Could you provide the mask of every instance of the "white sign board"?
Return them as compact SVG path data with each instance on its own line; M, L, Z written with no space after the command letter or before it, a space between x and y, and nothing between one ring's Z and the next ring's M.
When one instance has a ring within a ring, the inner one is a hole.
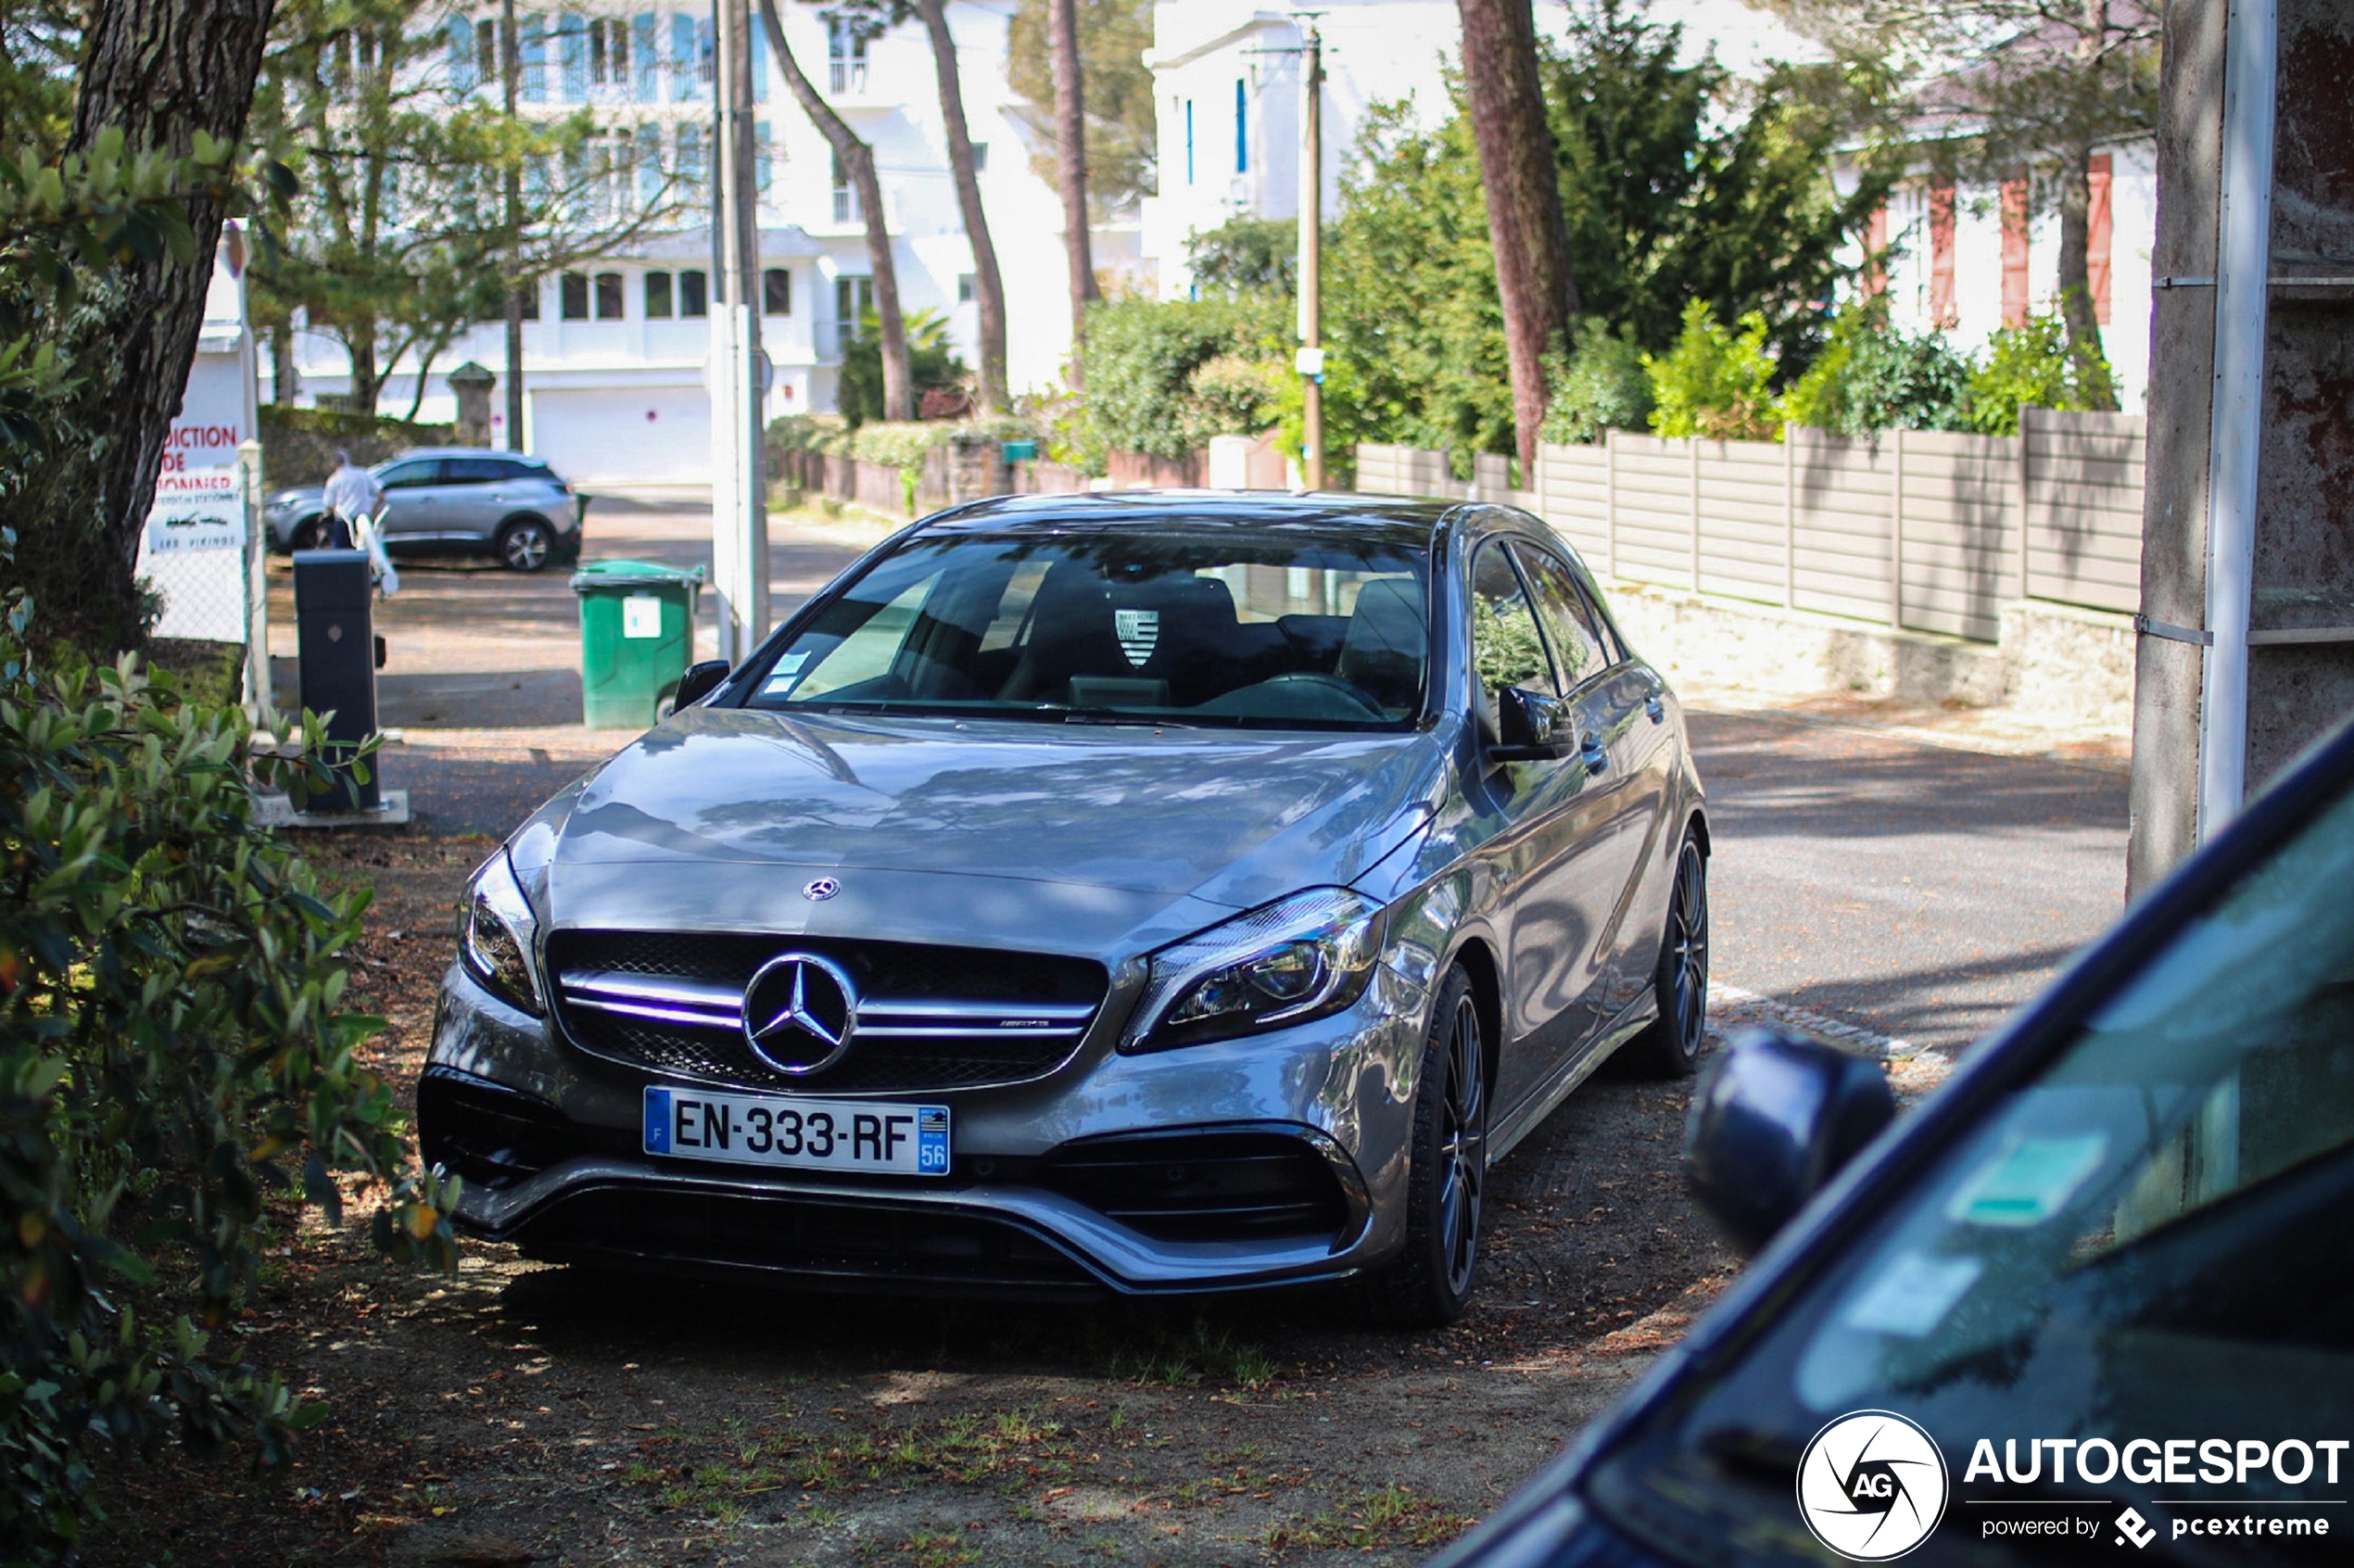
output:
M240 319L241 292L218 261L206 325L168 441L136 569L163 601L156 636L243 642L247 637L247 495L236 457L238 445L255 434L251 356Z

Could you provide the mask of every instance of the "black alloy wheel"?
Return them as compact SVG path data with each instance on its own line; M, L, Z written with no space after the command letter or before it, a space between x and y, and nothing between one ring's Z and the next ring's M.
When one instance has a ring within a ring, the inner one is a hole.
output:
M512 570L527 573L537 573L548 564L553 550L553 537L547 524L536 517L513 520L504 525L498 536L497 551L501 563Z
M1378 1318L1399 1328L1436 1328L1456 1321L1468 1305L1475 1277L1487 1165L1487 1065L1482 1022L1468 972L1460 966L1451 968L1438 993L1422 1054L1408 1184L1407 1238L1402 1255L1367 1283L1372 1308Z
M1687 830L1677 859L1674 884L1653 983L1659 1010L1657 1019L1618 1054L1627 1069L1637 1075L1654 1078L1690 1077L1696 1069L1704 1041L1709 968L1709 919L1705 855L1695 833Z

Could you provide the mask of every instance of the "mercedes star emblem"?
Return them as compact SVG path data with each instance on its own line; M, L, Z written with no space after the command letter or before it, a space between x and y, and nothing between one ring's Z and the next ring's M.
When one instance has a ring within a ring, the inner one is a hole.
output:
M741 1027L754 1054L779 1071L795 1077L817 1072L838 1061L846 1050L855 1031L857 996L849 976L836 964L814 955L789 952L770 959L754 974L744 994Z
M815 902L821 902L834 897L841 891L841 884L837 879L829 877L822 877L805 883L802 891L805 899Z

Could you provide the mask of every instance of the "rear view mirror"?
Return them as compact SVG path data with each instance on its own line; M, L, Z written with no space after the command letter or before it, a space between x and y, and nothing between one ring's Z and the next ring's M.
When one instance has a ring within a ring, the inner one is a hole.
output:
M1564 706L1556 699L1541 696L1510 685L1495 692L1499 742L1487 750L1491 759L1501 763L1559 759L1576 748Z
M1756 1029L1736 1040L1705 1081L1692 1106L1686 1147L1687 1174L1695 1197L1743 1253L1757 1251L1864 1146L1894 1119L1894 1097L1879 1066L1803 1037Z
M731 668L726 660L712 660L692 664L681 676L674 700L673 712L677 711L702 700L725 683Z

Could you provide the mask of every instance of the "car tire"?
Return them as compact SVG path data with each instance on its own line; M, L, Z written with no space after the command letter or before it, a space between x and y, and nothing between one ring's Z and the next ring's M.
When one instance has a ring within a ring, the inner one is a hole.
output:
M297 550L308 550L319 548L323 541L323 518L311 517L299 522L289 534L288 553Z
M1439 990L1422 1050L1409 1165L1405 1248L1400 1256L1366 1282L1367 1304L1374 1319L1389 1326L1416 1329L1441 1328L1462 1317L1474 1291L1486 1183L1488 1090L1485 1031L1469 974L1460 964L1451 968Z
M536 573L545 568L553 555L554 542L552 531L544 521L537 518L512 519L500 527L496 541L496 552L501 563L513 571Z
M1705 855L1696 833L1688 828L1677 854L1672 891L1653 980L1659 1012L1653 1022L1617 1053L1618 1063L1627 1076L1655 1079L1687 1078L1696 1071L1704 1041L1709 960L1709 917Z

